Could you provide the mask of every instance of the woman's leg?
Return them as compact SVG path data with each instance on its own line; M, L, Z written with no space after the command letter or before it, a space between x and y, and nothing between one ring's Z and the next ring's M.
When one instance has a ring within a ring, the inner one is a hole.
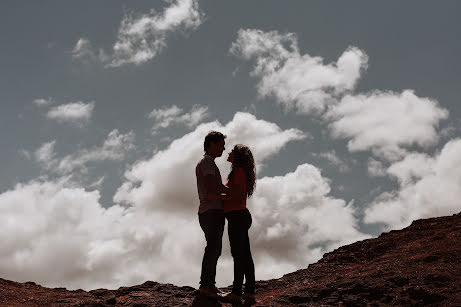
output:
M228 219L228 232L230 245L231 249L231 253L234 261L234 279L232 292L240 295L242 291L242 287L244 278L245 268L244 241L246 229L246 225L244 216L242 210L232 211L226 214L226 218Z
M250 293L255 294L255 271L254 264L251 252L250 242L248 232L250 227L252 223L252 218L250 213L247 209L245 214L246 220L246 225L244 233L243 244L243 254L245 267L244 271L245 279L245 293Z

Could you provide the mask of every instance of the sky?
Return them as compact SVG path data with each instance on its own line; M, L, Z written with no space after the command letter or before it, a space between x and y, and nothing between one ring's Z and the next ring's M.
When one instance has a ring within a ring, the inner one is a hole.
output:
M453 214L460 212L461 184L460 94L461 6L458 1L317 2L180 0L160 1L14 1L0 2L0 122L1 162L0 187L0 277L17 281L33 281L45 286L90 289L135 285L148 280L197 287L205 241L197 219L198 201L194 168L203 153L203 138L211 129L226 133L226 152L215 160L225 180L231 166L224 159L235 144L248 144L257 162L257 187L247 206L254 217L250 235L257 280L276 278L309 265L337 247L411 225L412 220ZM232 284L232 261L226 232L223 239L224 250L217 267L217 286Z

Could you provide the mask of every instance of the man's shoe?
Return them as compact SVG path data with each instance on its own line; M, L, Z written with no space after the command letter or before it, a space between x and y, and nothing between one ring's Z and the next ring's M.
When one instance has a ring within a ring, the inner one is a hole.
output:
M242 299L241 295L235 294L237 293L230 292L222 297L223 301L229 302L232 303L238 304L242 302L241 297Z
M256 302L255 298L255 294L251 293L245 293L242 295L242 299L247 303L255 304L254 303Z
M223 292L218 288L215 286L213 286L213 291L218 295L222 295Z

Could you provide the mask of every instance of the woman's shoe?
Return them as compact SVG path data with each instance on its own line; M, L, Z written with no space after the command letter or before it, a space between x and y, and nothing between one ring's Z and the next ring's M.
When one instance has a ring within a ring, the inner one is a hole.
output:
M222 297L223 300L227 302L233 303L237 303L237 304L242 302L242 296L232 292L230 292Z

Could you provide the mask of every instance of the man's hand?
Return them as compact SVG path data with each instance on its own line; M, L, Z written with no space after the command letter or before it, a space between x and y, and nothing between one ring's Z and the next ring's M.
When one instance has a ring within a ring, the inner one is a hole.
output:
M210 194L219 195L227 192L227 187L225 187L222 183L216 176L210 175L206 175L205 178L205 183L207 187L207 191L209 195Z
M238 202L242 202L244 201L246 197L245 192L243 186L236 184L234 185L232 185L227 194L229 197L229 198L234 200Z
M221 194L222 195L208 194L207 195L205 199L208 200L230 200L231 198L230 196Z
M229 194L229 188L226 186L222 184L221 185L221 194Z

